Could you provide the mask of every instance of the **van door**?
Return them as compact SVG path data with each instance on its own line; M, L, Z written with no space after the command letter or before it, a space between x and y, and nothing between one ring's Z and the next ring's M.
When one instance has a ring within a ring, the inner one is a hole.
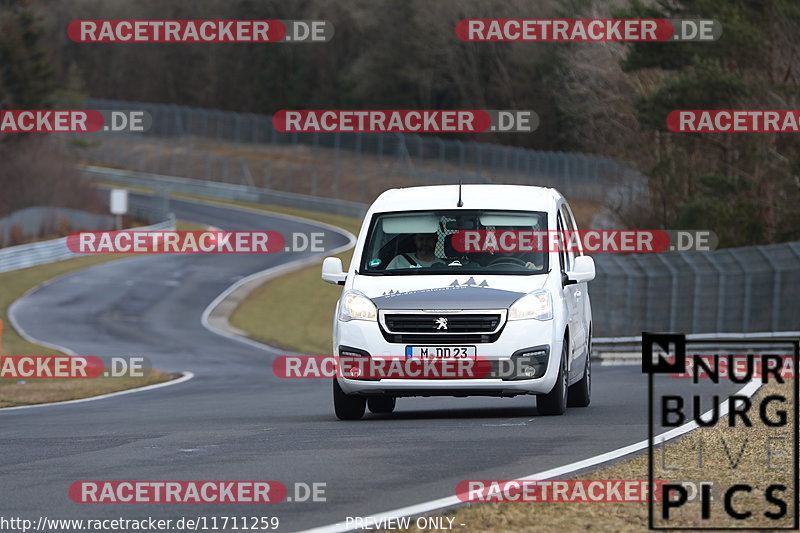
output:
M559 258L562 297L566 307L568 315L568 325L570 337L570 345L568 349L568 364L571 379L574 372L573 362L576 356L576 347L581 346L579 342L580 337L581 323L579 316L578 296L575 295L578 291L578 284L564 285L565 273L571 269L574 255L568 252L566 244L568 236L565 230L566 226L564 220L561 209L559 209L557 215L557 229L560 241Z
M575 290L574 290L576 313L576 322L578 329L574 337L575 343L576 357L580 358L579 364L576 371L580 373L585 365L583 356L587 350L588 342L588 333L589 325L587 320L588 314L588 291L586 282L574 284ZM568 204L564 203L561 208L566 229L568 234L575 235L572 242L577 247L571 247L568 256L572 262L576 256L583 254L582 243L577 233L578 229Z

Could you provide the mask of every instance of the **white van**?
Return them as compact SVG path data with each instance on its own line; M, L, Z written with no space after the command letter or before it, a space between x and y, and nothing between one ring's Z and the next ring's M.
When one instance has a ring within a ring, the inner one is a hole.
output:
M327 257L322 266L322 280L344 286L333 323L333 349L339 365L354 360L389 359L411 361L432 359L443 363L450 359L485 361L494 370L484 375L415 378L341 373L332 381L335 412L340 419L361 419L368 405L372 413L392 413L398 396L495 396L536 395L539 415L560 415L570 406L588 406L591 392L590 356L592 319L587 283L595 277L595 263L577 247L532 246L494 247L498 233L509 236L504 245L526 233L562 236L577 229L570 207L557 189L506 185L446 185L387 190L373 203L366 214L348 271L344 272L339 258Z

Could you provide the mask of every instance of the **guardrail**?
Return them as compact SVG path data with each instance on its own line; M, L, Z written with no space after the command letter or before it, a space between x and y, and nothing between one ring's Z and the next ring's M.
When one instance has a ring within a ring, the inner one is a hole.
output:
M453 183L509 183L552 186L576 200L599 201L614 186L640 176L624 162L596 154L557 152L423 135L396 133L281 133L274 128L271 116L223 111L174 105L99 99L88 99L85 106L92 109L148 111L152 118L152 127L145 133L130 134L103 132L91 134L99 143L94 149L80 148L81 155L92 163L158 174L228 181L239 184L368 203L387 188ZM230 143L236 150L207 147L209 139L218 144ZM250 157L239 149L249 145Z
M705 252L676 252L637 254L594 254L598 277L589 286L597 337L621 337L644 331L679 331L689 333L746 333L796 331L800 326L800 241L775 244L723 249Z
M65 237L56 239L0 249L0 272L6 272L59 261L77 257L86 254L75 254L68 249ZM175 218L171 215L168 220L148 226L133 228L130 231L162 231L175 229Z
M85 166L84 170L90 178L133 187L155 188L163 193L179 193L204 196L221 199L242 201L305 209L361 218L367 213L368 205L362 203L258 188L241 185L177 177L92 166Z
M782 332L722 333L686 334L687 341L719 341L705 346L696 345L692 347L692 353L703 354L715 354L720 353L743 354L749 352L748 347L740 345L742 341L770 340L775 341L797 341L800 337L800 331L786 331ZM592 342L592 359L605 363L628 364L640 364L642 359L641 345L642 341L641 336L630 336L626 337L614 337L594 338ZM786 354L791 356L791 351ZM781 352L777 348L776 353Z

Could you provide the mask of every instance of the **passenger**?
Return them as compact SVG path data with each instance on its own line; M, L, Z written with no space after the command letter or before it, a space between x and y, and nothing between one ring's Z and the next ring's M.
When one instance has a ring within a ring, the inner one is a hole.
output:
M437 233L419 233L414 235L414 240L416 251L412 253L402 253L393 258L386 268L388 270L423 267L429 267L437 263L444 263L435 254L435 248L438 240Z

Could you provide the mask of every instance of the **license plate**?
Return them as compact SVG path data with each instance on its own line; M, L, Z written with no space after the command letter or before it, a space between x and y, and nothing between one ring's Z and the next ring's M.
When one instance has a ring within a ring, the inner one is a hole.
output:
M413 358L427 360L476 359L476 346L406 346L405 353L407 359Z

